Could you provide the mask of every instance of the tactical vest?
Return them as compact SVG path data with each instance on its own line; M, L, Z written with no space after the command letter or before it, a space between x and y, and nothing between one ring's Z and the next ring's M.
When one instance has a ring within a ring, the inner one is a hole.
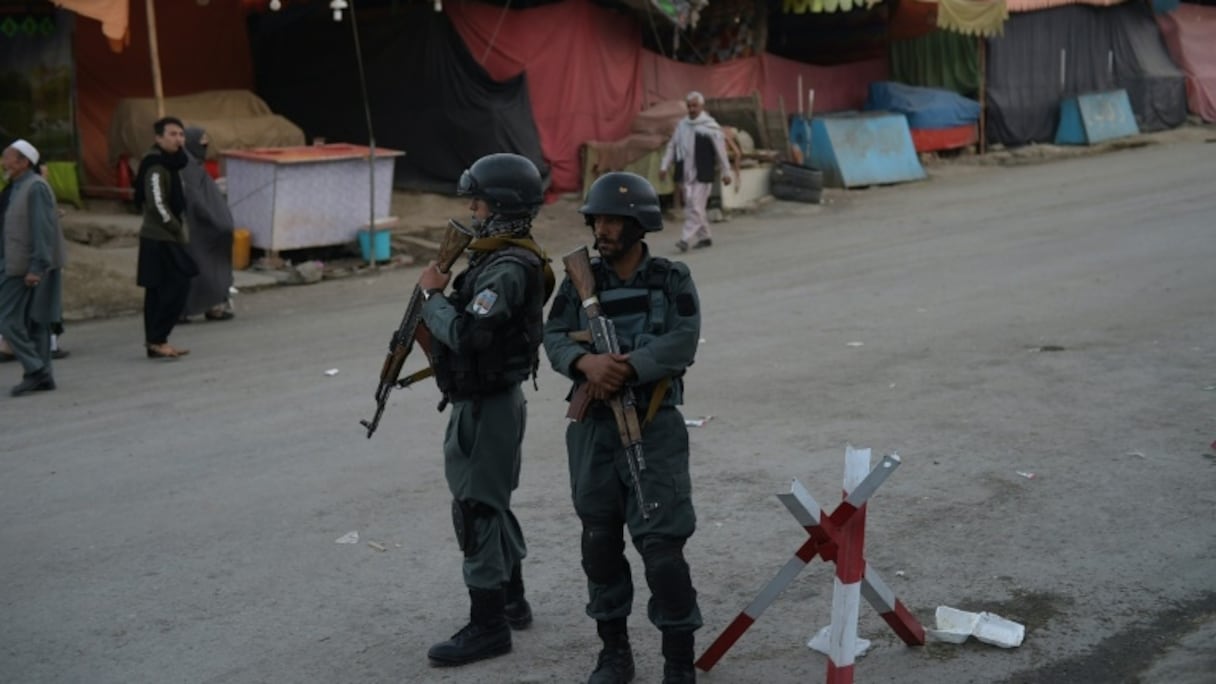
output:
M651 257L642 276L640 285L624 287L610 285L609 268L599 257L591 260L597 283L598 297L603 313L613 321L622 352L627 354L648 344L667 331L667 314L674 298L669 287L672 264L670 260L660 257ZM683 386L681 374L670 379L670 387L662 399L662 406L673 406L682 403ZM635 396L642 408L647 407L652 398L656 383L635 386Z
M479 349L458 354L440 343L433 346L432 355L436 381L444 395L454 401L488 395L510 388L531 376L534 380L539 363L539 346L543 338L544 275L541 260L529 250L512 245L488 254L456 278L450 302L459 312L464 312L476 294L476 285L479 274L490 265L505 260L523 265L528 274L524 308L514 312L509 320L491 331L492 339Z

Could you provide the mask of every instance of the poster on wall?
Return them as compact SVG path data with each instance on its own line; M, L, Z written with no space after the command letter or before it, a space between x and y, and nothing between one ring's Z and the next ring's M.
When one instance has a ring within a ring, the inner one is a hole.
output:
M73 119L74 77L72 47L73 15L68 12L41 13L19 12L0 12L0 144L6 145L17 138L25 138L37 147L46 161L74 161L77 157Z

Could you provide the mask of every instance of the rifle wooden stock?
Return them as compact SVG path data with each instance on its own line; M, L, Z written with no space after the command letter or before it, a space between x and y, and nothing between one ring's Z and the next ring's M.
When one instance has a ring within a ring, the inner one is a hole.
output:
M590 260L589 251L585 245L565 255L563 259L567 274L574 286L589 319L602 316L602 310L599 303L596 291L596 283Z
M389 394L395 387L404 387L427 375L420 372L413 374L402 381L401 375L404 364L417 340L430 362L430 335L421 322L421 312L423 301L421 287L415 284L401 322L392 335L374 396L377 405L372 419L359 421L366 429L369 440L373 435L384 412ZM473 232L454 220L449 220L448 228L441 243L437 259L437 266L440 272L448 273L455 262L463 253L473 238Z
M567 418L580 423L585 417L593 401L591 397L590 392L586 384L582 384L577 387L571 396L568 405Z

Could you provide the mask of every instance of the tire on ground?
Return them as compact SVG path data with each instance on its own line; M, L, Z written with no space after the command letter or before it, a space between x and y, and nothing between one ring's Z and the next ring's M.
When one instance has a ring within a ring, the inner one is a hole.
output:
M818 189L823 187L823 175L821 170L816 168L799 166L783 162L773 169L771 179L772 185L783 184Z
M778 182L775 178L771 186L770 191L773 197L780 200L801 202L808 203L820 203L822 195L822 188L812 188L795 185L785 182Z

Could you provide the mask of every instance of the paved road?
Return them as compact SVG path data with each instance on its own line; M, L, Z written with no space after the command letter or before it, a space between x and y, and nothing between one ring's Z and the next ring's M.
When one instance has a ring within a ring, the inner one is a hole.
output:
M938 605L992 611L1027 624L1026 643L1010 651L975 644L905 649L865 605L860 630L875 643L857 667L861 682L1211 682L1216 588L1216 464L1207 446L1216 435L1216 329L1216 145L1161 146L1039 166L1004 169L952 167L921 184L833 194L827 207L783 205L718 226L713 250L688 254L705 308L702 350L688 377L688 416L715 416L692 434L700 530L688 548L706 619L702 647L724 627L801 542L802 535L774 496L797 476L825 503L838 491L845 443L900 453L904 462L873 499L867 530L868 558L924 623ZM580 682L595 659L594 628L582 614L583 589L562 448L564 383L546 369L530 399L528 453L517 508L530 542L527 574L538 622L505 658L452 671L427 668L423 651L458 628L465 608L438 454L443 425L432 386L396 393L382 430L369 442L360 432L385 344L416 270L243 296L236 321L182 326L172 340L195 350L179 363L145 360L135 317L73 325L65 341L75 353L58 366L59 391L18 400L0 397L0 682ZM825 661L802 644L829 616L831 572L820 563L807 569L704 681L739 683L818 681ZM645 619L641 576L633 628L642 683L658 681L658 638ZM555 255L583 240L586 231L574 219L568 232L546 236ZM674 240L674 222L655 244L665 254ZM334 543L351 530L360 533L359 544Z

